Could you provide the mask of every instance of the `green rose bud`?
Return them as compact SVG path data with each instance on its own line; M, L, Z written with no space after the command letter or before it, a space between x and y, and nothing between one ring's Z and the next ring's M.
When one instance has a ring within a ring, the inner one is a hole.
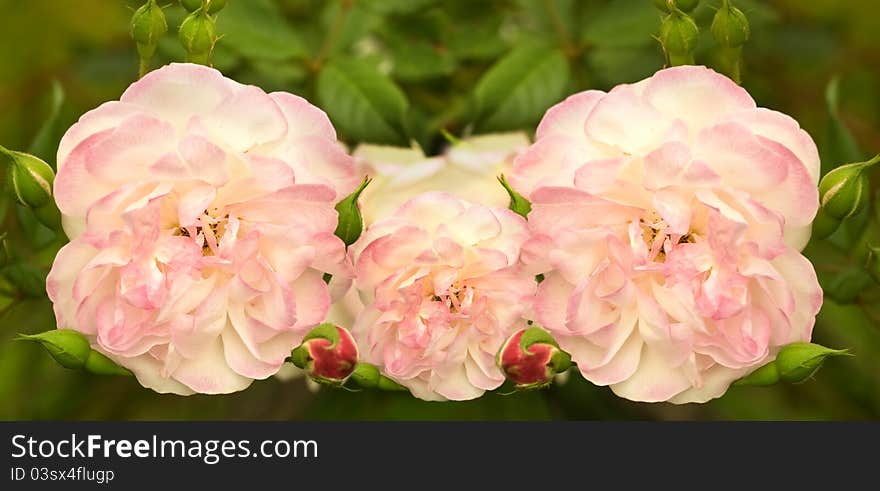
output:
M109 358L98 351L93 350L89 353L84 366L85 370L91 373L99 375L118 375L131 376L132 374L129 370L118 365Z
M841 220L830 217L824 209L820 207L813 222L812 229L812 237L818 239L822 239L827 237L834 233L838 229L841 224Z
M750 374L734 382L733 386L769 386L778 383L780 379L779 369L774 361L761 366Z
M42 206L34 209L33 210L35 217L44 225L50 229L56 231L62 231L61 216L60 212L54 201L50 201Z
M0 147L0 153L6 157L8 168L8 185L13 196L19 203L32 208L38 208L49 202L52 197L52 186L55 176L53 170L47 163L35 156L23 152L13 151Z
M203 7L203 0L179 0L184 9L191 13Z
M208 14L215 14L225 8L227 4L227 0L209 0L208 9Z
M381 374L376 366L369 363L362 362L358 362L353 372L348 380L356 386L365 389L374 389L390 391L396 391L407 390L405 387L395 382L389 378Z
M179 38L184 47L187 52L187 61L207 65L209 64L212 51L217 38L216 33L215 20L203 10L199 9L187 16L182 23L179 30Z
M131 36L136 43L140 57L144 59L150 59L154 55L158 41L167 31L167 22L162 8L158 6L155 0L149 0L137 10L136 10L131 20Z
M656 7L666 13L670 12L670 2L673 7L685 12L690 12L695 9L699 2L699 0L653 0Z
M869 201L869 183L865 170L880 161L880 154L867 162L847 164L834 169L826 174L821 180L819 186L820 203L824 211L829 217L841 220L848 218L858 213L866 207Z
M747 41L750 35L750 28L749 23L744 13L729 2L725 0L714 16L710 29L715 39L722 47L729 48L740 47Z
M675 10L665 17L661 25L660 40L670 66L694 64L693 52L696 47L699 35L699 30L693 19L680 11Z
M809 379L821 366L827 357L849 355L848 350L835 350L817 344L800 342L790 344L783 347L778 354L775 362L777 366L781 380L791 383L801 383Z
M338 203L335 208L338 214L338 223L334 234L338 237L348 246L354 243L361 235L363 228L363 219L360 208L358 204L358 198L371 181L367 176L357 189L347 197Z
M58 329L32 335L19 335L18 340L25 340L40 343L58 363L67 368L74 369L83 369L92 350L88 341L82 334L76 331L68 329Z
M500 175L497 179L505 189L510 197L509 209L526 218L531 209L531 205L529 201L513 189L506 180L504 176Z

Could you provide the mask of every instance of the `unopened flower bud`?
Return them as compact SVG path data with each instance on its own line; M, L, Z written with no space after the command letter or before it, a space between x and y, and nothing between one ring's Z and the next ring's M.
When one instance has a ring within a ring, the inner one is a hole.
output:
M735 7L728 1L724 1L722 5L717 11L713 19L710 29L715 39L722 47L729 48L740 47L747 41L750 35L750 28L749 23L744 13L739 9Z
M748 375L736 381L733 385L738 386L768 386L773 385L779 382L780 376L777 365L775 361L771 361L755 370Z
M106 356L99 352L92 349L85 362L84 369L91 373L99 375L116 375L131 376L132 374L129 370L120 366Z
M381 374L376 366L369 363L362 362L358 362L349 380L353 382L361 388L368 389L374 389L392 391L408 390L403 386L398 384L389 378Z
M158 41L167 31L167 22L162 8L158 6L155 0L148 0L146 3L136 10L131 20L131 36L136 43L139 54L142 58L148 59L153 57Z
M305 370L312 379L318 382L333 385L342 385L352 374L357 366L358 354L357 344L348 330L326 323L318 326L306 335L302 344L291 352L290 360L298 367Z
M779 352L775 361L779 372L780 380L791 383L801 383L810 378L821 366L827 357L848 355L848 350L836 350L812 343L799 342L784 346Z
M20 335L17 339L40 343L58 363L67 368L74 369L83 369L92 350L88 341L81 333L70 329L57 329L31 335Z
M199 9L203 6L203 0L179 0L184 9L191 13Z
M670 12L670 2L673 7L685 12L690 12L695 9L699 2L699 0L653 0L656 7L666 13Z
M508 338L501 348L496 356L496 362L508 380L514 383L517 389L528 389L545 387L551 383L555 375L568 369L571 365L570 356L559 348L556 342L548 332L536 327L531 327L517 332Z
M179 32L179 38L187 53L187 61L195 63L205 64L209 64L211 53L217 38L214 18L207 14L203 9L199 9L187 16L181 24Z
M357 189L347 197L338 203L335 208L338 214L338 223L334 234L338 237L348 246L354 243L361 235L363 228L363 217L358 202L359 197L371 180L369 177L365 178Z
M225 8L227 4L227 0L209 0L208 7L208 13L213 15Z
M822 239L827 237L834 233L838 229L842 222L839 219L830 217L824 209L820 207L818 210L812 226L812 237L816 239Z
M506 180L504 176L500 175L497 179L507 192L510 198L509 209L526 218L531 209L531 204L527 199L515 191Z
M699 30L693 19L679 10L675 10L665 17L661 25L660 40L670 66L686 65L694 63L693 53L696 47L699 35Z
M44 205L52 199L52 186L55 176L53 170L47 163L35 156L23 152L13 151L0 147L0 153L6 157L8 168L8 186L16 200L23 205L33 208L37 208Z
M52 230L57 231L62 230L61 217L60 211L54 201L50 201L40 207L32 209L35 216L43 225Z
M846 219L862 211L867 205L869 201L869 182L865 171L871 166L880 162L880 154L869 161L864 162L847 164L834 169L826 174L821 180L819 186L820 203L822 208L829 217L841 220Z

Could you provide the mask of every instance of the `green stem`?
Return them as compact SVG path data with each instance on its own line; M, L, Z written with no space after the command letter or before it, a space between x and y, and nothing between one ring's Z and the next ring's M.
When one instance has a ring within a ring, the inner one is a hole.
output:
M138 77L139 79L143 77L149 70L149 61L143 57L139 58L139 64Z
M544 0L543 5L549 16L554 29L561 42L563 49L568 57L573 57L577 50L571 41L571 38L565 26L559 13L554 0Z
M337 12L330 30L321 47L317 55L309 65L314 72L318 72L323 64L329 56L330 51L337 41L342 29L353 5L353 0L341 0L340 10Z

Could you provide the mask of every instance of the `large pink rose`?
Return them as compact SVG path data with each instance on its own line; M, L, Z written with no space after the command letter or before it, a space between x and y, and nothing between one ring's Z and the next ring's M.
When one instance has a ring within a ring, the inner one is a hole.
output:
M84 115L65 135L59 147L55 195L70 242L59 252L46 283L59 327L75 329L90 337L93 347L134 372L141 384L157 391L182 394L234 392L275 373L308 330L324 320L331 295L321 276L330 272L343 290L353 274L342 243L333 233L338 219L333 205L353 190L357 181L352 160L337 144L334 130L325 114L299 97L284 93L271 93L224 78L218 71L198 65L173 64L152 72L128 88L119 101L109 102Z
M416 397L428 400L462 400L475 398L500 385L505 379L493 358L507 337L525 324L522 315L535 289L534 276L524 272L519 262L521 247L528 236L525 220L511 211L472 204L446 193L432 192L420 195L407 202L392 216L374 223L351 248L356 270L356 282L366 306L356 320L353 331L367 361L377 364L385 374L409 388Z
M809 238L810 224L818 208L817 186L819 160L813 140L788 116L756 106L749 94L727 78L703 67L668 68L637 84L617 86L608 93L593 91L576 94L549 110L537 130L536 143L515 162L511 183L532 201L529 223L533 236L522 255L533 272L545 274L536 296L535 317L571 354L583 375L595 384L610 385L616 394L637 401L701 402L724 394L731 382L774 358L781 345L808 340L823 297L812 266L799 252Z

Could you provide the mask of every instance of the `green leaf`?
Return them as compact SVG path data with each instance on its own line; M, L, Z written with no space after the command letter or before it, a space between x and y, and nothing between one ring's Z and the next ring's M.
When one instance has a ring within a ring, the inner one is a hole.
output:
M644 0L614 0L590 20L583 30L582 40L592 46L611 47L635 47L651 45L656 42L654 38L659 31L660 21L660 15L651 3Z
M438 0L370 0L362 3L365 8L382 15L395 14L399 15L416 13L430 7L438 2Z
M49 91L49 109L48 113L30 146L27 152L41 158L55 168L55 151L60 135L59 121L62 107L65 100L65 93L62 86L57 79L52 81L51 87Z
M822 153L821 171L823 175L836 167L845 163L862 161L862 153L853 135L840 118L839 111L839 78L835 77L828 83L825 93L826 105L828 116L828 123Z
M269 0L250 0L246 1L232 1L217 19L217 31L223 38L223 43L247 58L279 61L297 58L304 58L308 55L304 41L293 28L284 20L284 16L279 12L276 2Z
M2 270L3 276L17 287L20 292L29 297L45 297L46 272L28 263L21 263L11 264Z
M409 82L416 82L450 75L455 69L455 61L449 51L444 48L437 47L422 39L413 39L389 33L382 37L392 56L392 74L399 80Z
M338 59L325 66L317 79L317 98L321 106L328 114L336 127L344 137L356 141L392 144L402 144L406 142L404 120L408 107L408 102L403 92L385 75L379 72L374 65L361 60L345 59Z
M484 132L509 130L533 125L549 107L560 100L568 83L570 74L567 60L560 50L537 44L525 44L516 48L500 60L485 73L475 88L474 97L478 112L477 125L478 130Z

